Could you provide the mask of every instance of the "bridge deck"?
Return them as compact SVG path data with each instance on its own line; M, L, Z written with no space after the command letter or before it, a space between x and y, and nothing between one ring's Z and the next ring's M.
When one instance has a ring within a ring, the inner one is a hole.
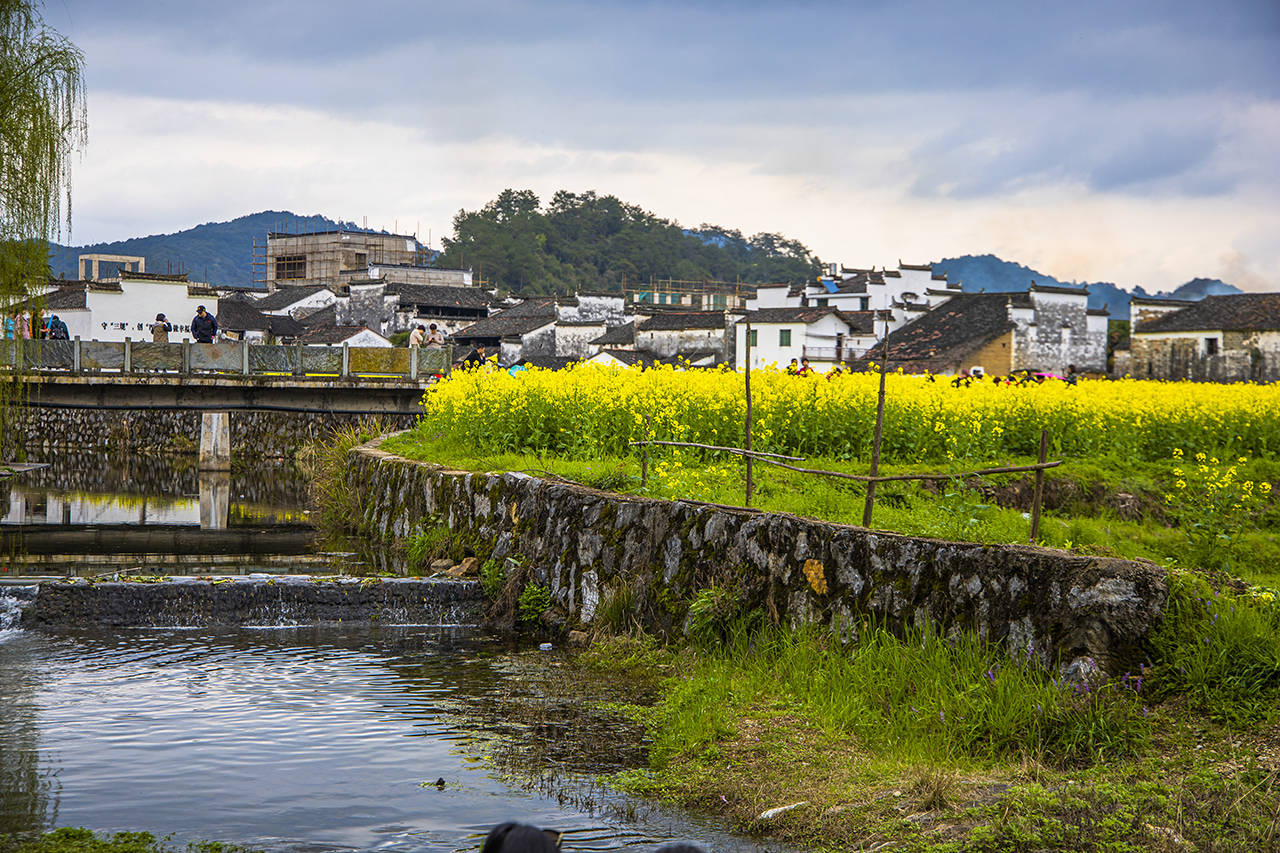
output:
M61 373L174 374L189 376L211 373L245 376L315 376L364 381L391 378L413 379L449 373L454 349L364 347L301 345L283 346L236 341L213 344L185 342L175 343L82 341L78 338L70 341L48 340L0 340L0 368L21 366L22 370Z

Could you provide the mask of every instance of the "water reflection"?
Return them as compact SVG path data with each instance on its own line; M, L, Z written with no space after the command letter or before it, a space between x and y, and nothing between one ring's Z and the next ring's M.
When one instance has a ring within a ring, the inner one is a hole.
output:
M278 462L249 471L197 472L194 457L137 457L55 453L44 459L50 466L6 480L0 510L0 575L84 575L121 572L176 574L270 572L332 572L332 560L312 555L315 534L305 508L306 482L292 465Z
M559 672L556 658L537 651L516 652L478 634L455 629L302 629L269 632L151 631L23 633L0 644L0 756L21 770L7 771L0 832L48 828L53 822L110 831L142 828L183 838L212 838L276 850L318 849L417 851L477 849L480 835L495 822L516 818L567 831L565 849L651 848L671 838L695 839L721 850L758 849L696 819L623 798L587 783L585 773L624 769L639 761L637 732L590 710L603 701L633 699L626 684L563 682L551 690L545 679ZM523 784L491 760L500 726L560 745L548 749L540 786ZM448 782L442 791L430 783L440 776Z

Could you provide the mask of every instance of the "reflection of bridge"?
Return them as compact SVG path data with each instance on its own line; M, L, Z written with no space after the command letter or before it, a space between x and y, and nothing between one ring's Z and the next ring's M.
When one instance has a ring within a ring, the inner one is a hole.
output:
M419 413L423 390L435 377L449 373L453 349L366 348L315 346L278 346L233 342L220 344L30 340L0 341L0 370L22 364L27 406L57 409L126 410L170 410L204 413L200 439L202 468L229 466L229 412L290 412L337 415L413 415Z

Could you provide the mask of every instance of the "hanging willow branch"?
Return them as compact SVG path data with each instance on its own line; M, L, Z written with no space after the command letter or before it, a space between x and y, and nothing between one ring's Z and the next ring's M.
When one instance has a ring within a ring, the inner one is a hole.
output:
M71 155L87 143L87 115L83 78L83 55L77 47L44 23L37 0L0 0L0 310L2 322L21 338L21 323L40 322L42 296L49 282L48 242L71 234ZM13 402L22 396L21 365L0 381L0 434L11 436L17 431L7 428ZM1 343L12 347L20 341Z

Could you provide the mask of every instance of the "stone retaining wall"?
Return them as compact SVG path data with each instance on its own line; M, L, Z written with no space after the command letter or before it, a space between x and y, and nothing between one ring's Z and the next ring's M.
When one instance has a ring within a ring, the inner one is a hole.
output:
M304 625L330 623L433 624L478 624L487 603L475 582L426 579L360 579L324 580L293 576L273 578L231 578L215 580L177 578L156 582L89 582L83 579L42 582L31 604L23 611L23 627L60 627L94 625L120 627L183 627L261 625Z
M1147 638L1162 613L1168 594L1165 572L1154 564L1078 555L1039 547L971 544L905 536L787 515L620 495L516 473L480 474L455 471L390 455L373 442L352 451L345 481L361 508L361 533L401 540L417 528L445 524L455 533L492 546L493 557L517 556L533 567L535 581L549 585L556 609L569 627L591 625L604 601L625 589L635 618L653 630L680 630L697 591L716 585L734 590L743 607L759 607L786 624L817 623L844 630L866 615L899 627L931 621L949 630L965 628L1064 668L1096 665L1113 674L1135 668L1145 657Z
M100 452L193 452L199 446L201 413L197 411L141 410L110 410L31 407L12 412L0 452L12 457L15 447L84 450ZM290 457L304 444L338 428L370 419L374 416L259 411L231 413L232 457ZM415 419L413 415L381 415L379 420L393 428L408 428Z

